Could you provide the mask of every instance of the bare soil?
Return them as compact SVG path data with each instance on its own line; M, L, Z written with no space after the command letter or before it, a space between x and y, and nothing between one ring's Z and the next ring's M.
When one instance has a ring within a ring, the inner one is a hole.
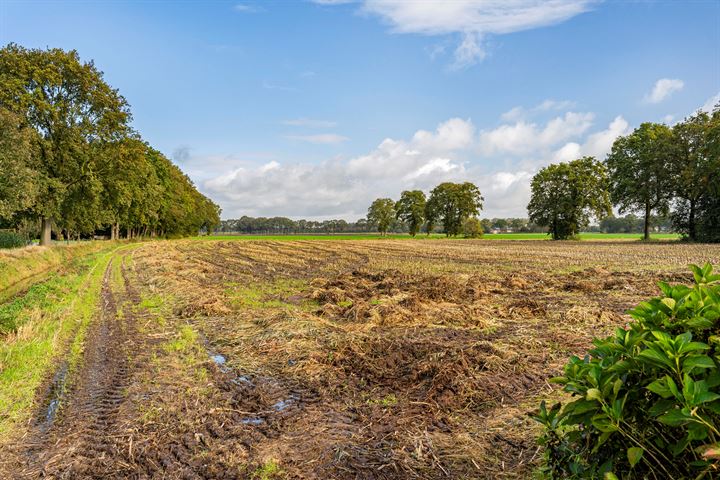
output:
M583 355L594 336L605 335L630 321L625 311L657 291L656 281L688 282L686 263L720 262L720 248L707 246L529 242L200 242L154 242L117 256L105 275L97 318L89 330L81 362L64 375L62 366L47 380L51 388L38 392L38 413L21 439L0 447L0 477L17 478L357 479L529 478L543 455L534 440L539 428L526 415L542 399L562 396L546 380L559 373L570 354Z

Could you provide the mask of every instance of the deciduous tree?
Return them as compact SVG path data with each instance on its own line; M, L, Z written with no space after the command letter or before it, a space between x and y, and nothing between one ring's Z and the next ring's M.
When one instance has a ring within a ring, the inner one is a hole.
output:
M671 169L673 180L675 200L675 211L672 216L674 225L676 230L685 234L691 240L697 240L696 223L697 207L703 196L709 193L713 158L709 154L706 144L710 121L710 115L705 112L700 111L672 127L674 152L671 158Z
M38 174L32 169L33 155L33 136L34 132L24 125L21 118L0 107L0 220L7 220L28 209L35 203L38 192Z
M104 81L102 73L90 62L82 63L76 51L27 49L11 43L0 50L0 106L21 116L26 124L36 130L37 148L36 168L42 182L33 210L43 221L41 244L49 243L51 226L54 219L67 223L91 222L95 220L100 200L101 172L106 166L99 162L96 146L105 142L117 141L125 135L130 115L128 106L124 98Z
M430 225L437 220L441 221L445 232L447 236L455 236L461 233L463 221L471 216L477 216L482 208L483 197L478 187L469 182L459 183L444 182L433 189L427 202L426 216Z
M653 212L666 213L674 190L671 164L673 153L673 137L671 129L664 125L652 123L644 123L631 134L616 139L606 161L609 172L611 197L614 204L618 205L620 212L641 210L644 214L644 239L649 240L651 216Z
M382 235L386 234L392 223L395 218L395 202L389 198L379 198L374 201L369 208L367 216L368 223L375 226Z
M396 214L397 218L407 223L410 235L415 236L419 231L425 221L426 196L421 190L413 190L411 191L403 191L399 200L395 205Z
M540 170L533 178L531 184L531 200L527 207L530 220L540 225L549 227L549 232L554 240L568 239L578 234L580 230L588 225L591 216L601 218L611 213L611 206L607 187L608 181L605 166L591 157L585 157L568 163L550 165Z

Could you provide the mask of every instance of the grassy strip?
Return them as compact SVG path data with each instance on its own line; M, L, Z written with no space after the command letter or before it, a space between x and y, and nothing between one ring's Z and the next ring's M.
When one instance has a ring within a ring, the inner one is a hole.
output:
M390 234L386 236L375 234L301 235L290 235L220 235L193 237L198 240L246 240L285 241L308 240L376 240L380 239L389 240L428 240L447 239L444 234L433 234L429 236L423 234L413 237L407 234ZM483 240L550 240L549 235L542 233L505 233L503 234L487 234L482 237ZM611 234L602 233L581 233L580 240L641 240L642 234L626 233ZM679 234L674 234L659 233L650 235L653 240L674 240L679 239ZM465 240L461 237L456 237L452 240Z
M0 438L8 438L10 433L20 424L28 419L33 409L36 391L52 369L56 367L62 350L70 343L68 362L71 369L77 365L81 356L87 328L97 311L105 270L118 248L106 249L76 260L74 266L67 275L54 275L43 284L34 286L26 296L5 306L14 312L17 331L2 338L0 345Z
M0 301L7 296L4 291L11 288L15 285L32 278L58 266L67 264L71 260L108 248L109 242L84 242L82 243L49 247L40 247L36 246L9 250L0 250Z

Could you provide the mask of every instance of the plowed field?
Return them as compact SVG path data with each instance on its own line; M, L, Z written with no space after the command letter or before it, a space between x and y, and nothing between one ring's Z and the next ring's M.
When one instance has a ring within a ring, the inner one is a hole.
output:
M99 278L99 301L82 337L59 347L27 411L14 412L6 435L0 441L0 477L4 478L385 479L529 478L542 455L534 439L539 427L526 415L542 400L562 395L546 379L559 373L568 356L585 352L594 336L606 335L629 320L625 312L642 300L657 294L656 281L690 282L687 263L720 262L720 247L674 243L432 241L205 241L148 242L110 253ZM0 337L0 342L19 341L21 333Z

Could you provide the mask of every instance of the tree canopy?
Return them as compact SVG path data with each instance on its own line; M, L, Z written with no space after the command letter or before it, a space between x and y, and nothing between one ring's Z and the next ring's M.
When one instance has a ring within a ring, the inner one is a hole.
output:
M675 229L687 235L690 240L697 240L697 223L698 207L705 197L711 194L711 181L713 172L717 172L717 156L712 155L709 148L712 140L711 115L701 110L672 127L674 151L670 161L670 165L674 188L675 202L675 210L672 216Z
M426 218L430 225L440 221L447 236L455 236L461 233L463 222L470 217L477 216L482 208L484 200L478 187L471 182L458 183L444 182L434 188L431 193L426 205Z
M131 116L128 104L119 92L108 85L92 61L83 63L76 51L29 49L13 44L0 49L0 143L7 146L0 154L3 176L0 180L0 219L17 223L22 219L42 220L41 244L49 244L51 232L80 235L107 229L117 238L122 227L127 236L148 234L185 235L219 224L219 208L196 190L190 179L159 152L147 145L129 126Z
M675 148L671 129L665 125L652 123L644 123L630 134L616 139L608 156L606 162L609 171L611 196L614 204L618 205L620 212L639 210L644 212L645 223L644 230L644 238L649 240L650 222L652 212L667 213L674 189L671 164Z
M369 224L376 226L379 232L384 235L386 234L392 223L395 218L395 202L389 198L379 198L372 203L368 210L367 219Z
M415 236L420 230L425 220L426 197L423 191L417 190L403 191L399 200L395 205L396 217L405 222L408 226L410 235Z
M608 181L605 166L592 157L584 157L568 163L553 164L540 170L533 178L531 184L531 199L527 209L531 221L549 228L549 232L555 240L571 238L578 234L582 228L587 227L592 216L600 219L611 214L611 206L607 186Z

